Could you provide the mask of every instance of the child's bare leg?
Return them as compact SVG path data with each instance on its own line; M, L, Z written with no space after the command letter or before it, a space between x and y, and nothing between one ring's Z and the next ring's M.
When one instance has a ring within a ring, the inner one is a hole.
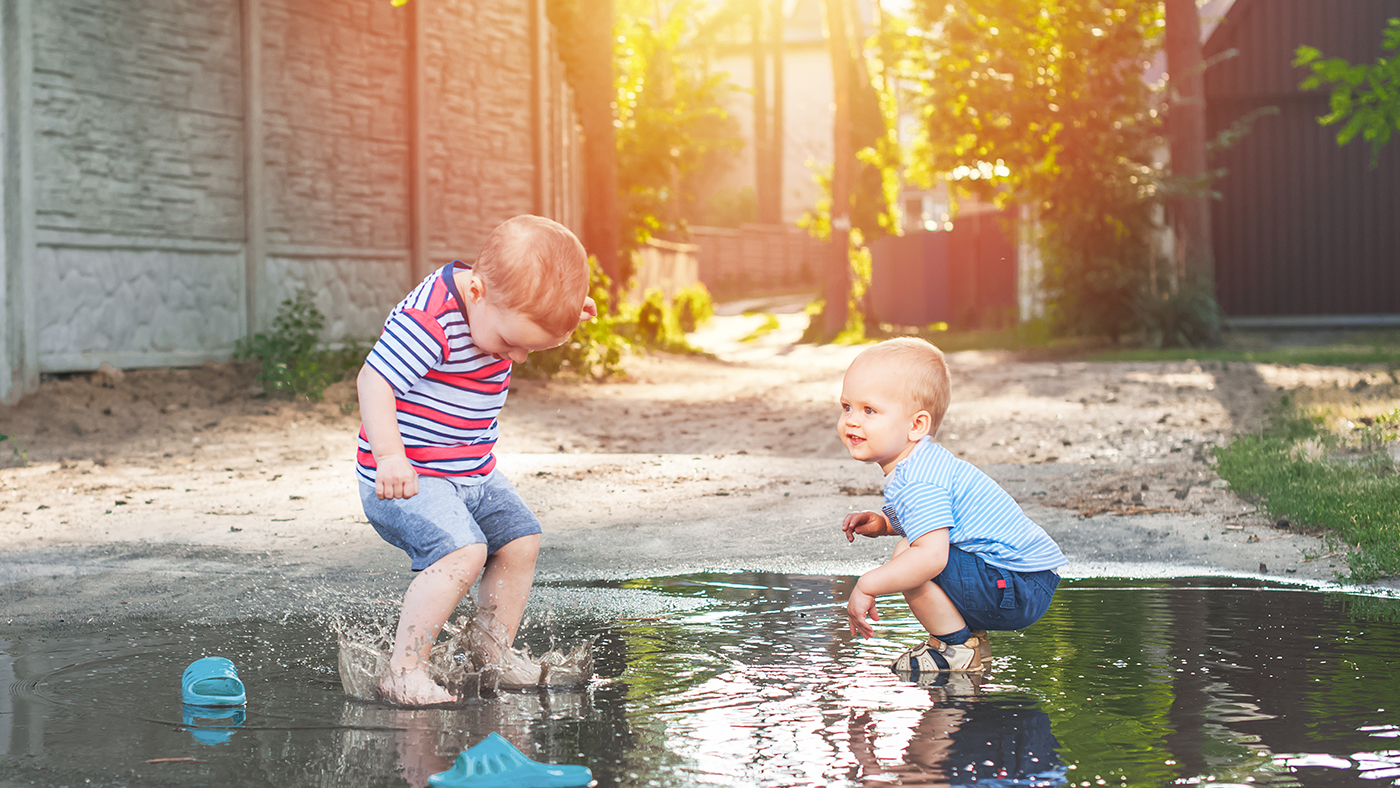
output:
M534 577L534 572L540 544L540 534L534 534L518 538L501 547L487 559L479 590L478 607L492 611L495 623L505 629L502 633L505 645L512 644L525 610Z
M904 593L907 604L917 620L922 624L926 632L935 637L945 634L955 633L967 626L965 621L945 592L935 583L929 581L918 587Z
M480 585L478 603L481 631L488 636L477 640L478 656L484 663L501 667L501 682L508 686L532 685L539 681L539 665L522 658L514 658L511 649L523 615L533 581L535 565L539 549L540 535L534 534L516 539L499 548L487 561Z
M904 596L911 611L927 632L932 636L955 633L968 626L948 595L935 582L927 581L920 586L905 592ZM908 548L907 544L903 543L894 551L896 555Z
M457 699L430 679L427 670L432 646L449 616L474 583L486 559L486 544L476 543L459 549L445 556L420 573L410 584L405 596L387 672L380 680L380 695L390 702L412 706L451 702Z

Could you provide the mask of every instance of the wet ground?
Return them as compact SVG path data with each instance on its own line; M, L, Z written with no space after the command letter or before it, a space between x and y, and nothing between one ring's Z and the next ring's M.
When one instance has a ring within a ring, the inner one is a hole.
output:
M876 640L853 641L845 631L842 603L853 577L746 573L689 575L611 582L556 583L537 588L524 638L535 652L590 642L598 675L587 685L570 691L508 692L452 710L401 710L350 700L341 689L329 620L307 613L202 627L176 620L130 618L118 625L0 626L0 785L221 786L419 785L493 730L537 760L588 765L601 786L1013 785L1162 786L1175 784L1309 786L1400 784L1400 687L1392 667L1400 646L1400 600L1237 578L1066 579L1047 617L1025 632L995 635L992 673L912 684L887 671L886 662L920 636L917 623L892 599ZM235 659L248 690L247 708L222 716L180 706L179 673L195 657L218 653Z

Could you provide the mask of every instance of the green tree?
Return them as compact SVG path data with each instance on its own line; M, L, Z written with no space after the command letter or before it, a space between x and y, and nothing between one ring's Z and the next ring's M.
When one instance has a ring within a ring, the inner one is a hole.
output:
M1400 18L1391 18L1382 34L1382 50L1393 54L1380 56L1373 64L1353 64L1342 58L1325 58L1319 50L1310 46L1299 46L1293 65L1308 68L1313 72L1301 84L1301 88L1309 90L1331 85L1330 112L1317 120L1323 125L1344 124L1336 135L1338 146L1347 144L1359 135L1371 144L1372 166L1376 166L1381 148L1390 141L1392 134L1400 129Z
M672 2L663 15L653 0L617 0L614 58L616 64L617 152L623 244L632 248L657 235L687 237L689 220L704 209L696 200L700 180L719 169L743 146L736 124L721 104L734 87L723 74L709 74L698 39L701 34L704 4L695 0Z
M989 0L974 5L915 0L914 44L903 70L914 75L925 132L910 175L926 183L945 178L955 194L974 194L1001 205L1013 203L1029 207L1036 219L1053 316L1062 332L1118 336L1140 324L1141 295L1151 290L1154 265L1149 239L1160 179L1151 155L1161 139L1161 118L1142 72L1160 45L1163 21L1161 4L1126 0Z

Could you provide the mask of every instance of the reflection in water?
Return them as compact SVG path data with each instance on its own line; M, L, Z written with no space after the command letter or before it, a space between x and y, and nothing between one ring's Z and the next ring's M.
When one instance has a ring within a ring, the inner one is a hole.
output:
M1239 784L1309 786L1400 784L1400 688L1391 665L1400 648L1400 601L1232 581L1066 581L1046 617L1028 631L993 635L993 671L986 677L956 676L915 685L888 671L888 660L923 635L917 623L892 602L874 640L852 641L844 625L843 603L851 579L750 574L704 575L549 589L572 598L568 614L526 627L523 636L534 653L591 642L595 679L571 691L506 692L453 709L403 710L348 699L336 673L336 643L320 621L294 620L193 629L179 622L144 622L51 634L0 628L0 776L19 785L100 783L149 786L423 785L493 730L537 762L585 764L603 786L763 785L767 786L986 785L1162 786ZM250 700L241 718L192 714L180 704L179 673L192 659L213 651L234 654Z
M912 725L905 715L851 709L847 719L850 750L860 768L858 776L866 785L886 785L894 781L901 785L936 786L974 784L986 786L1054 786L1066 783L1065 770L1056 753L1059 746L1051 730L1050 718L1032 698L982 697L983 676L958 674L941 676L929 686L931 702Z
M197 743L208 745L227 744L232 737L234 729L242 725L246 720L246 713L243 707L205 707L185 704L182 708L184 725Z

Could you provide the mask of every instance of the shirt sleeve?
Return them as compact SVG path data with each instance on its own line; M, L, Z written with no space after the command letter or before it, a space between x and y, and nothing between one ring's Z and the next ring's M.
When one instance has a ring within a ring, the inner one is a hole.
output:
M405 309L390 316L380 337L371 350L366 360L371 367L388 381L398 395L403 395L445 357L446 337L441 325L428 314L416 309Z
M942 528L953 528L954 516L951 496L946 488L928 483L915 483L902 486L886 508L887 515L891 510L894 515L891 519L911 544L925 533Z

